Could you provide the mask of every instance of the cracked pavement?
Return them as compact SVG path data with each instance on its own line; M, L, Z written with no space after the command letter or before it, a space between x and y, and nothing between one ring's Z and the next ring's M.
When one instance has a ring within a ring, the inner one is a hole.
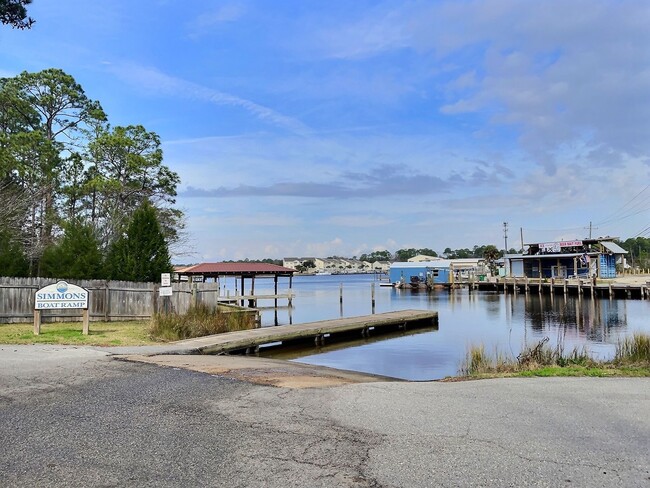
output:
M324 388L294 389L256 384L220 375L152 364L117 361L102 350L53 346L0 346L0 486L190 486L281 487L571 486L598 487L650 486L650 380L641 378L565 378L509 379L448 383L369 382Z

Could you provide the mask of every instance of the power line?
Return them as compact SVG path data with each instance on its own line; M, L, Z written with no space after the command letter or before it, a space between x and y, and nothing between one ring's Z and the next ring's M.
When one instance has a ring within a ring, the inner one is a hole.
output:
M617 220L622 217L616 218L617 213L623 210L631 203L642 194L650 188L650 184L645 187L639 192L635 195L622 206L617 209L608 216L602 221L596 223L596 225L607 223L613 220ZM637 203L634 207L638 206ZM628 217L623 217L626 218Z

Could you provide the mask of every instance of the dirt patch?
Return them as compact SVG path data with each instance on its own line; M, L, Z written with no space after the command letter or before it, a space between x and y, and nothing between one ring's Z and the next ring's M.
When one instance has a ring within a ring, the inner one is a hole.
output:
M322 388L338 386L353 383L396 381L395 379L367 374L344 371L325 367L308 365L279 360L246 356L176 355L156 355L152 356L134 355L116 356L118 359L159 365L169 367L182 368L214 375L227 377L258 384L288 388Z

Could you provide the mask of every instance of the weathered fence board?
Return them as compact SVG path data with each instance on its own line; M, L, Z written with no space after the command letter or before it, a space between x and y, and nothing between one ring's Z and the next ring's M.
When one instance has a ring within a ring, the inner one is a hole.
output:
M153 313L166 307L170 311L185 313L193 300L214 306L218 304L219 288L218 283L172 283L173 295L168 298L158 297L158 284L120 281L94 280L75 280L65 279L70 282L89 290L89 312L91 321L106 321L148 319ZM42 278L14 278L0 277L0 323L14 323L29 322L33 320L35 292L42 287L59 281L58 279ZM43 310L42 322L67 321L81 321L82 310Z

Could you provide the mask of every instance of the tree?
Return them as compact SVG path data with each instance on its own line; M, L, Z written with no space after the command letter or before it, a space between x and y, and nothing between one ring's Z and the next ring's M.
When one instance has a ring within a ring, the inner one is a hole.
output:
M156 208L158 220L168 241L173 243L178 237L178 230L183 227L183 213L170 207L175 201L176 189L180 181L179 176L162 163L163 157L159 136L140 125L123 127L107 128L99 131L95 139L89 144L87 158L90 164L84 178L85 195L84 202L72 200L73 193L69 193L67 207L73 211L80 210L85 212L95 228L102 232L102 240L108 244L122 234L130 218L138 207L146 200ZM79 174L72 173L70 183L66 188L73 190L78 187Z
M359 258L359 260L364 261L370 262L383 261L388 261L392 260L392 254L387 250L383 250L381 251L374 251L369 254L362 254Z
M3 24L7 24L18 29L26 29L31 27L34 22L32 18L27 17L26 5L30 4L33 0L0 0L0 20Z
M60 242L46 248L41 259L40 268L40 275L46 277L52 277L78 279L97 279L102 278L102 256L96 236L92 227L76 219L64 226L64 234Z
M19 241L12 236L8 229L0 229L0 275L7 277L18 277L27 276L29 269L29 264L21 246Z
M46 246L51 243L54 225L57 220L55 204L59 195L58 178L75 147L91 128L105 121L106 117L99 103L88 98L81 87L72 77L61 70L52 68L35 73L24 72L13 78L3 79L0 88L3 93L0 97L4 106L11 111L12 120L4 123L7 127L22 127L19 131L13 130L8 133L13 143L14 153L21 153L20 148L28 148L31 152L30 157L15 161L14 166L19 171L20 164L36 183L41 191L38 198L34 198L33 207L40 220L42 245ZM21 156L10 152L6 156L15 160ZM38 164L31 164L32 160Z
M483 252L483 257L487 263L490 270L493 275L497 274L496 260L498 260L501 254L497 247L493 245L485 245Z
M107 274L110 279L133 281L159 281L161 273L170 272L172 268L168 247L156 215L156 211L149 201L145 200L141 206L136 210L124 236L115 241L110 248L107 258Z

